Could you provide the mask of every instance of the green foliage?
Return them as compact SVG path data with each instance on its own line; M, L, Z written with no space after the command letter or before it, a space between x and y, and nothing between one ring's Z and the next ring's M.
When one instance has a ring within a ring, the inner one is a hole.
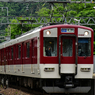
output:
M44 7L45 8L43 8L36 12L39 16L49 16L50 10Z
M28 7L29 7L29 8L28 12L26 9L27 3L6 3L0 2L0 7L8 7L9 12L9 16L31 16L31 15L34 16L47 16L47 18L48 18L46 22L49 22L50 20L50 13L52 13L52 16L56 16L59 17L55 19L58 21L60 20L60 17L63 17L63 13L66 17L95 17L95 9L92 8L95 6L95 4L93 3L86 4L86 7L84 3L79 3L81 4L71 3L66 5L68 6L64 7L63 8L63 4L59 5L60 4L55 4L54 8L53 9L53 10L48 9L50 8L49 4L46 3L30 3ZM9 26L11 26L11 29L9 29L7 26L6 31L6 36L9 35L10 35L10 31L11 31L11 38L15 38L15 35L20 35L23 31L23 33L30 30L31 29L40 25L25 25L24 23L23 27L21 24L17 25L13 24ZM1 8L0 11L0 16L6 16L7 12L6 13L6 9L3 10L3 12ZM90 25L87 27L91 27L95 32L94 26ZM14 21L16 24L17 20L14 19L10 21L13 23ZM25 18L19 17L18 18L18 20L24 19ZM42 18L38 18L38 21L42 20L40 19ZM87 21L87 18L83 19L86 21ZM5 27L2 27L2 29L5 29L6 25ZM0 22L2 19L3 18L0 18ZM67 15L66 12L66 8L67 10ZM55 22L53 18L52 20ZM92 23L92 21L89 22ZM26 23L28 22L23 22ZM38 5L40 4L40 6ZM28 19L27 17L26 19ZM32 17L31 19L33 19ZM81 21L82 23L82 20Z
M95 53L95 40L94 42L94 55Z
M28 9L29 9L27 12L26 8L28 4L26 3L10 3L0 2L0 7L4 7L8 7L8 16L18 16L18 20L24 19L23 20L25 19L20 17L23 16L37 16L36 10L37 12L38 8L38 3L29 3ZM0 35L10 36L10 31L11 33L11 37L12 39L15 38L16 35L21 35L22 33L23 31L23 33L30 30L31 29L36 27L40 25L33 25L29 24L27 25L23 24L25 25L18 24L20 25L15 24L11 24L11 25L6 26L8 25L4 25L2 27L1 25L0 30L3 30L1 31L0 32L4 31L3 35L1 32ZM0 8L0 16L7 16L7 9L5 8L3 8L3 11L2 8ZM13 23L17 23L17 20L13 19L12 21L11 19L9 20ZM5 18L4 20L2 21L6 23L7 22ZM0 18L0 22L1 22L3 18ZM28 19L30 18L25 18ZM23 22L26 23L28 22ZM8 27L9 26L10 26L10 28ZM5 32L6 30L6 34Z
M16 94L18 93L17 91Z
M40 26L39 25L25 24L21 25L23 24L13 24L9 25L5 30L6 30L6 36L10 36L11 34L11 39L14 39L16 37L14 36L21 35L23 33L24 33L32 29L33 28ZM10 21L12 22L10 23L17 23L17 20L15 19L14 19ZM25 18L19 17L18 16L18 20L19 20L23 20L21 19L25 20ZM28 23L26 21L23 23ZM20 21L18 22L21 23ZM28 19L27 17L26 19Z

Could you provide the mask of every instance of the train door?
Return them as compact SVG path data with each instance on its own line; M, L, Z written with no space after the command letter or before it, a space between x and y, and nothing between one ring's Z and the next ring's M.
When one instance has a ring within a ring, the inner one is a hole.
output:
M9 62L10 64L9 60L10 56L9 57L10 53L10 50L8 46L6 49L6 55L8 68L9 69L7 69L9 73L10 71L10 67Z
M10 65L11 65L15 64L13 62L14 54L13 56L14 53L14 49L12 45L10 48Z
M4 60L4 72L6 75L6 64L7 66L6 61L6 52L5 54L6 50L4 47L4 58L3 56Z
M3 73L6 73L6 59L5 48L3 48L2 51L2 63L3 71L2 69Z
M32 56L31 54L32 58L31 71L33 73L34 73L34 69L33 69L35 65L33 64L37 64L37 38L33 38L35 39L32 39Z
M32 46L31 44L32 48L31 46L32 50L32 65L34 62L33 58L34 60L34 39L32 39L31 42Z
M31 42L31 50L32 54L31 57L32 55L31 66L31 72L34 73L33 67L34 61L34 39L32 39Z
M8 48L6 48L5 51L5 63L7 67L6 68L7 71L5 72L9 71L9 67L8 60Z
M59 73L62 74L76 74L77 72L76 68L77 69L76 67L77 63L77 45L76 47L77 43L76 39L77 41L77 39L75 35L71 36L65 35L64 37L64 35L60 37L60 41L61 43L59 48L60 50L60 51L59 55L60 53L59 57L60 55L59 62Z
M24 41L22 44L22 72L24 72L24 56L25 58L24 54L25 55L24 49L25 47L24 46Z
M14 45L14 72L16 72L16 67L17 55L17 45Z
M32 41L32 62L33 64L37 64L37 38L34 38Z
M23 51L24 52L24 60L23 61L25 61L23 62L24 64L31 64L31 49L30 48L31 47L31 40L27 40L26 42L24 42L24 51ZM25 51L25 52L24 51Z

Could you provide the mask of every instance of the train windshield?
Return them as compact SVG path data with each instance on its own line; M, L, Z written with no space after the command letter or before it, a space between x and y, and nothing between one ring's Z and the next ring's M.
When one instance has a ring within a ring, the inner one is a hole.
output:
M89 38L79 38L78 41L78 56L91 56L91 39Z
M53 37L55 38L45 37L44 38L44 43L43 52L44 54L42 55L47 56L57 56L57 38Z
M73 45L73 43L72 39L63 39L62 43L63 47L62 50L63 48L63 54L62 52L63 56L67 57L65 56L72 56L73 47L72 49Z

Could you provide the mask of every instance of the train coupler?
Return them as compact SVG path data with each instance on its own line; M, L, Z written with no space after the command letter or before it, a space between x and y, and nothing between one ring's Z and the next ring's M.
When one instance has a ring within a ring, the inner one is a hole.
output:
M74 82L73 84L74 79L73 76L65 76L64 79L65 79L64 84L64 88L70 88L74 87Z

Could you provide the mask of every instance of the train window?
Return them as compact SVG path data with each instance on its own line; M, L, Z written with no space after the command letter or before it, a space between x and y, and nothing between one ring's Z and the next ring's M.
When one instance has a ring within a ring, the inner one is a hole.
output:
M14 48L15 52L14 50L14 58L17 58L17 52L16 54L17 49L17 45L15 45Z
M18 57L20 60L21 56L21 45L18 45Z
M13 59L13 47L11 47L11 59Z
M24 41L22 44L22 57L24 57Z
M78 41L78 56L91 56L91 39L89 38L79 38Z
M2 49L1 53L2 51L2 60L4 60L4 50Z
M42 55L47 56L57 56L57 38L53 37L55 38L51 38L47 37L49 38L45 37L44 36L44 41L43 52L44 54Z
M8 60L8 48L6 48L6 54Z
M72 46L73 42L72 39L63 39L62 43L63 47L62 45L62 50L63 54L62 52L63 56L72 56L72 50L73 52Z
M26 55L29 59L30 55L30 43L28 43L30 42L26 43L26 47L27 49L26 48L27 52Z
M8 49L9 59L11 59L10 54L10 47L8 47Z

